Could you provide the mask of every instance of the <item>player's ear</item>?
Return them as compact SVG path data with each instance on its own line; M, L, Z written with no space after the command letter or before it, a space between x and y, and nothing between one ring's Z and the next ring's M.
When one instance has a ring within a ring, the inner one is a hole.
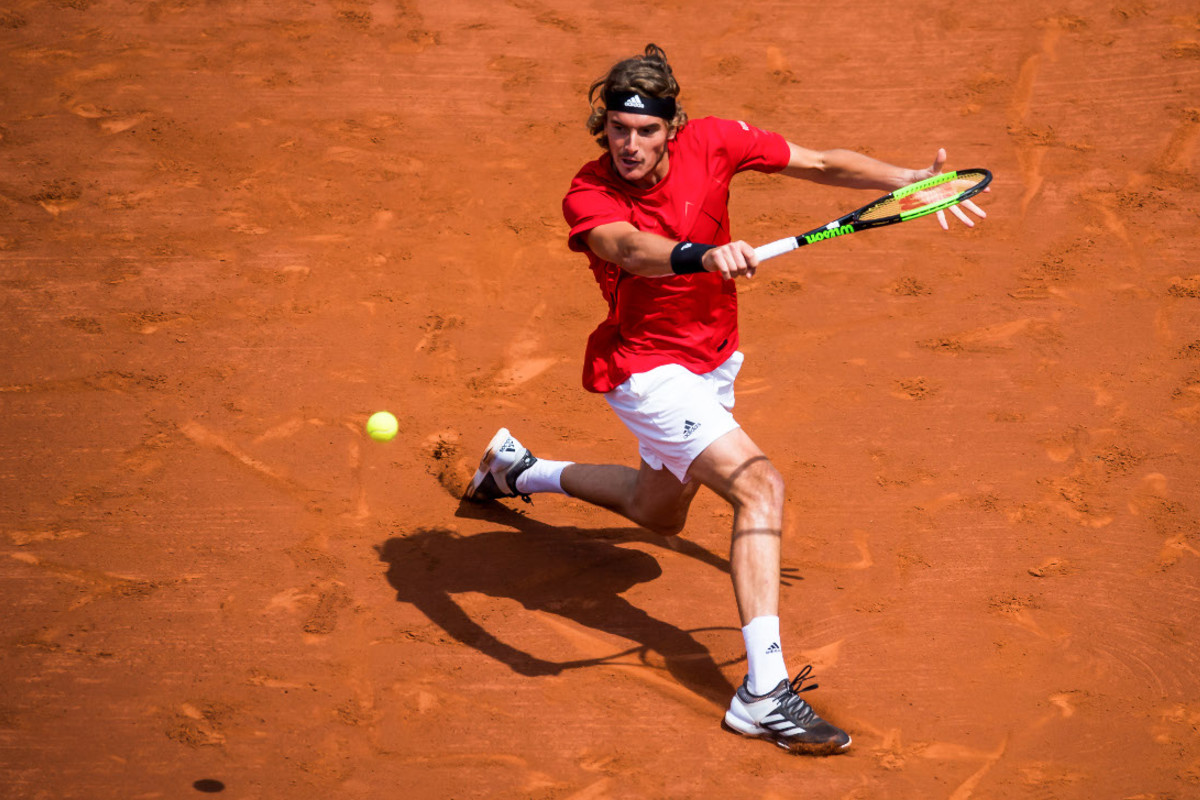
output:
M668 141L674 140L678 129L675 125L672 124L668 126Z

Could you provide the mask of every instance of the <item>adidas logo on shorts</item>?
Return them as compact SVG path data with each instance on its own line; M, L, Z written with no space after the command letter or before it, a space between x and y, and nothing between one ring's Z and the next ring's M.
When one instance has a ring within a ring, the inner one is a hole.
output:
M685 420L683 431L684 439L691 437L701 425L699 423L688 420Z

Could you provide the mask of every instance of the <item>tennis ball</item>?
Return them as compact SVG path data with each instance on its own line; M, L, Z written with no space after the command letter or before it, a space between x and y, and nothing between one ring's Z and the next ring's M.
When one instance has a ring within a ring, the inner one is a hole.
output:
M398 422L394 415L386 411L382 411L372 414L366 425L366 431L371 438L377 441L384 442L389 441L395 437L398 431Z

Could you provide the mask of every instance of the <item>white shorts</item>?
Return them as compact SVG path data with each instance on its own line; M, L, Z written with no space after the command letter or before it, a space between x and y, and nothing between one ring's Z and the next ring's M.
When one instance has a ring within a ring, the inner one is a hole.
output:
M609 404L638 440L640 457L655 470L665 467L682 482L688 482L687 472L695 458L717 439L740 426L730 413L734 405L734 382L744 360L744 354L738 351L709 373L698 375L679 365L665 365L635 375L604 395Z

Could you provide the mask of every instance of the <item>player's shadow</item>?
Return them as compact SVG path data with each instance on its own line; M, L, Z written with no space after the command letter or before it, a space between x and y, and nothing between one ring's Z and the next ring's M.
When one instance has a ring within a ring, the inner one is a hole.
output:
M635 528L589 530L546 525L496 503L480 506L464 503L457 515L497 522L506 528L465 536L443 528L421 528L392 538L377 548L382 561L388 564L387 577L402 602L411 603L456 640L494 658L523 675L543 675L612 662L633 663L648 650L656 652L675 680L714 704L725 705L733 689L708 651L691 633L660 620L628 602L621 593L663 574L659 563L652 555L618 545L638 541L667 546L666 540ZM601 657L555 662L519 649L501 640L454 602L455 593L474 592L517 601L527 608L559 615L579 624L636 642L637 646ZM669 548L728 572L729 562L686 540L675 538ZM697 600L698 610L708 606L707 600Z

